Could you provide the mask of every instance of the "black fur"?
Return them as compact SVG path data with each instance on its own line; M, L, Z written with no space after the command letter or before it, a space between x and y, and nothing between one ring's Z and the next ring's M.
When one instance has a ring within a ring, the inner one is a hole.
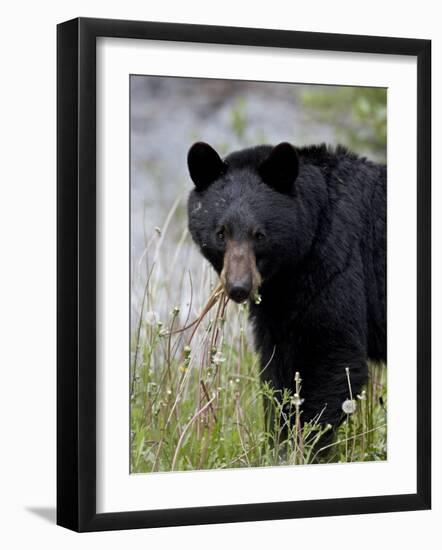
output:
M227 227L234 240L252 239L257 230L266 237L253 243L258 268L263 280L260 290L262 300L259 306L250 301L250 316L254 329L255 342L264 371L261 377L278 389L286 387L293 389L295 372L299 371L302 378L303 420L310 420L323 410L321 421L336 426L342 418L342 403L349 395L345 368L349 367L353 394L359 393L367 378L367 359L386 361L386 167L356 156L343 147L332 148L322 145L293 149L296 166L284 170L283 186L273 185L271 170L278 172L279 167L267 161L275 149L270 146L260 146L229 154L220 165L213 153L207 152L219 167L212 181L194 189L189 196L188 209L190 233L204 255L219 273L222 269L225 243L216 238L219 227ZM281 158L290 163L290 151L285 143ZM212 172L205 166L205 174Z

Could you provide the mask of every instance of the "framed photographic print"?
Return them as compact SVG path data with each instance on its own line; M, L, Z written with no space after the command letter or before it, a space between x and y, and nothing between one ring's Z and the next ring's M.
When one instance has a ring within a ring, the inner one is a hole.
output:
M58 405L57 523L76 532L426 509L430 508L430 62L431 44L426 40L80 18L58 25Z

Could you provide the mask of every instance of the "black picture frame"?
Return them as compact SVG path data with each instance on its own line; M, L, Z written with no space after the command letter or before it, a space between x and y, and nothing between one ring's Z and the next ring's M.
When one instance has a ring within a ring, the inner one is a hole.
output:
M57 179L58 183L57 204L57 435L57 524L79 532L198 524L250 521L429 509L431 505L431 376L430 372L431 350L430 254L431 240L431 40L348 35L150 22L79 18L59 24L57 30ZM417 58L417 387L417 493L366 497L234 505L108 513L96 513L96 239L96 37L110 37L285 48L413 56Z

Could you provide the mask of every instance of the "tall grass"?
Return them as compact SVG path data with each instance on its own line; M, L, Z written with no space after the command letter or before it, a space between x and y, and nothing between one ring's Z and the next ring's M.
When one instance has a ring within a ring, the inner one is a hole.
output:
M350 374L346 419L338 430L334 443L329 443L327 437L330 427L321 425L320 418L302 426L302 381L298 374L293 382L293 390L276 391L260 382L260 365L252 345L247 319L247 306L230 303L219 288L217 277L193 245L184 226L183 204L177 199L161 229L157 228L146 235L146 247L140 258L132 258L132 315L130 386L131 426L131 469L132 473L317 463L386 460L386 411L387 399L386 370L384 366L370 365L370 378L364 392L358 396L352 395ZM264 396L274 411L274 426L264 416Z

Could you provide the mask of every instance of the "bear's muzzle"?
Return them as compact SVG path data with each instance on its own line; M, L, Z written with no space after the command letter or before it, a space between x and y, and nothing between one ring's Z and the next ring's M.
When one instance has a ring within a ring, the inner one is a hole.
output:
M253 249L252 243L248 241L240 241L228 240L226 246L223 267L221 274L221 281L228 296L237 303L242 303L250 297L256 295L261 284L261 277L257 269L255 255Z

